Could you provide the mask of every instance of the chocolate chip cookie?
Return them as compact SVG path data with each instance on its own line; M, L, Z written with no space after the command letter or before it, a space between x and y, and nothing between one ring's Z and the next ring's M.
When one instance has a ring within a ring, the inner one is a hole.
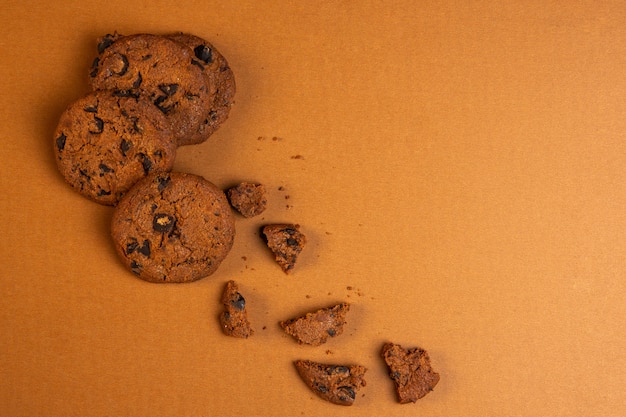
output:
M235 230L233 215L223 191L202 177L185 173L174 172L150 175L136 184L121 200L115 210L112 221L111 231L116 251L126 266L140 278L152 282L191 282L210 275L215 272L230 250L234 242Z
M431 366L429 356L427 352L420 348L405 349L400 345L392 343L385 343L382 349L381 355L388 367L389 375L394 382L398 401L403 404L416 401L432 391L439 381L440 377L438 373L434 372Z
M367 369L359 365L331 365L323 364L307 360L299 360L294 363L298 373L308 387L321 398L332 403L340 405L349 406L353 405L357 395L358 390L362 387L366 386L366 382L364 378Z
M221 300L224 310L219 317L222 330L226 335L239 338L247 338L253 335L254 331L247 317L246 304L246 300L239 291L238 286L234 280L229 280L224 289Z
M346 322L346 315L351 307L348 303L341 303L334 306L320 309L314 312L308 313L304 316L284 321L279 323L286 333L292 335L299 343L317 346L327 342L329 337L334 337L342 334L344 326Z
M203 73L211 89L210 93L212 98L210 108L206 118L200 126L199 130L195 136L190 136L179 142L179 146L182 145L197 144L206 141L220 126L228 117L232 106L236 89L235 79L233 72L224 56L218 51L216 47L207 41L197 36L184 33L169 35L168 37L189 47L193 52L197 60L201 62L204 68Z
M176 153L176 144L171 138L169 121L150 103L136 97L120 97L110 91L99 91L87 95L70 104L61 116L54 134L54 149L57 165L66 182L83 195L99 203L114 206L133 184L150 173L168 171L172 169Z
M113 90L120 96L141 97L149 101L166 116L172 126L172 132L178 144L187 143L198 135L203 126L209 123L208 117L213 101L209 79L204 75L205 63L197 58L189 47L166 37L152 34L138 34L129 36L111 35L100 38L98 45L99 56L93 62L90 74L90 83L94 90Z

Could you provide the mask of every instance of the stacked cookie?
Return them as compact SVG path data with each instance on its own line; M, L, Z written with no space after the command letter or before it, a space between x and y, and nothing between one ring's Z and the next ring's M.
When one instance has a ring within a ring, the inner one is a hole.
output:
M146 280L160 282L187 282L207 276L215 270L231 248L234 237L234 222L228 201L222 191L203 178L192 174L172 173L177 147L202 143L208 139L228 117L235 92L234 76L225 58L208 42L194 35L178 33L170 35L137 34L128 36L106 35L98 40L97 55L88 74L92 92L70 104L61 116L54 137L54 151L58 167L66 182L82 195L100 204L116 206L112 226L116 249L130 270Z

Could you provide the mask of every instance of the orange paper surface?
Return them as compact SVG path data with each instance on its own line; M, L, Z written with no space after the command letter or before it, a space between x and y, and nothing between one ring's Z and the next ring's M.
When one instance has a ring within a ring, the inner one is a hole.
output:
M0 12L0 133L2 236L0 240L0 416L617 416L626 416L626 256L626 4L622 1L314 2L270 1L7 1ZM238 216L235 246L215 275L187 285L159 285L140 281L119 262L108 234L112 210L83 198L66 185L56 168L52 147L53 133L63 108L88 91L87 74L96 53L96 37L115 31L125 34L187 32L206 38L227 58L235 74L238 89L229 119L205 144L179 148L174 170L200 174L223 189L241 181L262 182L269 190L269 208L261 216L249 219ZM399 405L379 351L385 341L426 349L441 379L435 390L414 404ZM325 403L303 384L292 365L297 359L367 366L367 383L351 408ZM352 304L344 334L319 347L301 346L283 332L277 322L342 300ZM282 274L259 235L260 226L274 222L299 223L309 242L292 274ZM247 341L226 337L219 329L220 295L227 280L238 282L256 333Z

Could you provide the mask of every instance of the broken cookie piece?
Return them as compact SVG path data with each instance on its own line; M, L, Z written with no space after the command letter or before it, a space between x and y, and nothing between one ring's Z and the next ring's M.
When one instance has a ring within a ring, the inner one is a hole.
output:
M294 362L296 368L300 376L307 386L321 398L332 403L342 405L349 406L354 403L358 390L366 385L364 378L367 369L359 365L351 365L347 366L322 364L307 360L299 360Z
M245 299L238 290L237 284L232 280L227 283L222 296L221 301L224 306L225 310L220 314L219 318L222 330L226 335L241 338L247 338L253 335L254 331L251 327L247 317L246 304Z
M298 257L306 244L306 236L299 231L299 225L289 224L272 224L263 227L262 232L266 239L267 246L273 252L276 261L284 272L288 274L294 267Z
M227 190L227 194L230 204L241 214L245 217L248 218L256 216L260 214L266 209L267 203L266 188L261 184L243 182L236 186L232 187Z
M297 339L299 343L318 346L326 342L329 337L334 337L340 335L343 331L343 327L346 322L345 318L350 308L349 303L341 303L334 306L321 309L317 311L309 313L303 316L280 322L280 325L286 333Z
M405 349L397 344L391 343L387 343L382 348L381 355L389 368L389 375L395 384L398 401L402 404L414 402L428 394L436 386L440 379L439 374L432 370L428 353L424 350L419 348Z

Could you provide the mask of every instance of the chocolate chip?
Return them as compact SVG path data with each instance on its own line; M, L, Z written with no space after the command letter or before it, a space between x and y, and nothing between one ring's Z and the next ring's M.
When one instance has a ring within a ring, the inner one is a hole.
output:
M118 97L126 97L139 98L139 93L131 91L132 90L114 90L113 92L113 96Z
M106 196L111 195L111 191L108 191L101 189L97 192L97 196Z
M328 392L328 387L324 386L326 385L317 384L317 390L322 393L324 393Z
M235 300L231 300L230 302L233 307L238 310L243 311L245 308L245 304L246 302L244 297L239 293L237 293L237 299Z
M56 143L57 148L59 151L63 151L66 141L66 135L63 133L62 132L58 138L57 136Z
M162 104L168 99L168 96L158 96L154 102L154 103L160 111L161 110L164 114L168 114L171 111L174 106L172 105L166 105Z
M86 112L92 113L96 113L98 110L98 105L96 104L92 106L88 106L83 109Z
M150 158L146 155L142 153L138 154L141 156L142 160L142 166L145 174L147 175L152 169L152 162Z
M286 243L290 246L298 246L298 241L296 239L292 238L287 238Z
M167 187L170 182L171 179L169 175L164 175L166 176L161 176L157 177L158 186L157 187L159 192L161 192Z
M148 240L144 240L142 246L137 248L137 252L138 252L147 257L149 257L151 252L150 242Z
M334 337L336 335L336 331L335 330L331 328L332 329L328 329L327 332L329 336Z
M116 56L120 58L119 59L121 64L121 68L117 71L113 70L111 71L113 75L122 76L126 74L128 70L129 64L129 62L126 56L122 54L116 54Z
M157 213L153 219L153 229L158 232L163 233L168 233L174 228L176 221L175 217L162 213Z
M104 163L100 163L99 166L100 174L101 172L100 176L103 176L103 174L113 172L115 171Z
M203 72L205 68L204 66L201 62L194 59L192 59L191 63L194 65L198 66Z
M172 96L173 95L177 92L179 85L175 83L171 84L161 84L158 86L161 91L168 96Z
M99 134L103 132L104 125L104 121L101 118L94 116L94 120L93 123L90 123L89 133L95 134Z
M100 61L99 57L96 57L92 63L90 75L91 78L96 77L97 73L98 75L98 71L99 61Z
M131 261L130 266L132 272L138 275L140 274L143 267L141 266L143 265L135 261Z
M132 142L122 139L121 143L120 144L120 148L123 155L124 156L126 156L127 152L133 147Z
M329 375L336 374L349 374L350 372L349 368L348 368L344 366L332 366L328 369L328 373Z
M91 181L91 177L87 171L83 169L81 169L80 168L79 173L82 177L84 177L89 181Z
M132 253L136 250L138 246L138 242L135 240L134 240L126 245L126 253L127 255Z
M98 53L101 54L110 46L112 45L114 41L113 39L113 35L107 34L101 40L98 44L97 47Z
M134 82L133 81L132 88L136 89L139 88L142 82L142 76L140 72L138 72L138 74L137 78Z
M339 392L340 391L352 400L354 400L356 396L355 392L353 388L349 386L342 386L338 387ZM342 401L347 401L347 397L340 395L339 398Z
M284 232L290 235L292 235L296 233L297 231L295 229L291 228L286 228L282 230L284 231Z
M194 53L197 58L201 60L207 64L209 64L213 62L213 53L212 49L205 45L198 45L198 46L194 48Z

